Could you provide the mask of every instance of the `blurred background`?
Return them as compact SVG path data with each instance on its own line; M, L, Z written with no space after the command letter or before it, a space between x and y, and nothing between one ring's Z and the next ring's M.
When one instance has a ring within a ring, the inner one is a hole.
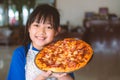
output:
M38 4L42 4L46 3L51 5L55 7L59 10L61 19L60 25L61 23L62 30L58 36L57 35L56 39L59 39L67 37L71 37L84 40L85 41L91 45L94 51L94 54L92 58L88 64L83 68L74 72L75 74L75 80L120 80L120 8L120 0L0 0L0 80L5 80L7 76L8 71L13 50L17 47L21 45L24 32L23 33L24 29L28 16Z

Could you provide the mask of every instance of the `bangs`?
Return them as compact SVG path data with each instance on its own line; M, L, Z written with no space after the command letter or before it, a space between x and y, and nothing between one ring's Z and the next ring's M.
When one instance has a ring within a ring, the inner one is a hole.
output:
M40 23L42 20L44 24L46 22L52 25L53 26L55 26L54 22L53 17L52 15L47 15L46 13L46 16L43 12L43 14L40 13L39 15L38 13L35 19L36 22L39 23Z

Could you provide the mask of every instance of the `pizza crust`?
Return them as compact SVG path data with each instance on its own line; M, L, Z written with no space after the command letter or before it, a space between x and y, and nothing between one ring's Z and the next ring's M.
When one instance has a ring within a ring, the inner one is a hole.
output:
M84 41L80 40L77 40L73 38L66 38L63 40L58 41L55 43L49 44L49 45L45 47L36 55L35 62L36 65L39 69L47 71L49 70L55 72L72 72L76 70L78 70L83 67L88 63L91 58L93 54L93 51L90 45Z

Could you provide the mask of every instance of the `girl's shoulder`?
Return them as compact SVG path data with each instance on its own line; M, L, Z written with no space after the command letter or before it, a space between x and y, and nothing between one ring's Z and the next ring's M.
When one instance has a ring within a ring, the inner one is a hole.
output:
M30 47L29 43L27 46L23 46L23 45L17 47L14 51L24 51L29 49Z
M13 51L23 51L21 52L25 51L25 46L19 46Z
M26 46L18 46L13 52L13 53L19 55L17 54L24 55L25 55L27 50L29 49L29 44L28 46L24 47Z

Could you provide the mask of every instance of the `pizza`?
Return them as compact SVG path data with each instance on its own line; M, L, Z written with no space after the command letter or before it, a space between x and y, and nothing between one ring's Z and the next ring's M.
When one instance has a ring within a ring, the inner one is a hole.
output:
M91 46L89 44L82 40L78 40L74 38L65 38L65 39L57 41L58 42L52 43L50 44L45 47L36 55L35 59L35 63L38 68L42 70L48 71L49 70L55 72L72 72L79 69L83 67L88 63L91 58L93 54L93 50Z

